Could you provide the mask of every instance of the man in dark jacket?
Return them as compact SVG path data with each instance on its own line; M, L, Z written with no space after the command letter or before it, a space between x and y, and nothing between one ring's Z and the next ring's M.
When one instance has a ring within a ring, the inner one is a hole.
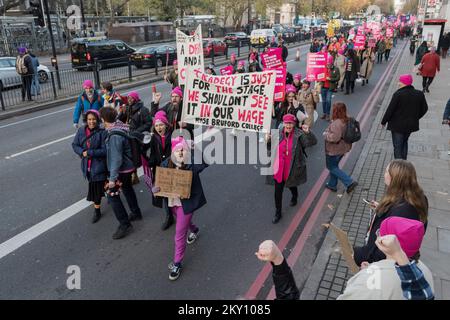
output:
M22 101L25 101L25 96L27 97L28 101L32 101L31 92L31 86L33 74L33 67L32 60L29 54L27 54L27 48L21 46L18 50L19 54L16 59L16 69L17 73L21 76L22 84L21 92L22 94Z
M266 240L260 244L259 249L256 255L261 261L270 262L272 266L273 270L272 274L274 286L275 286L276 300L298 300L300 295L292 272L286 260L277 246L272 240Z
M288 49L284 44L284 40L281 38L279 38L278 48L282 48L282 58L283 62L286 62L288 55Z
M124 237L132 231L132 226L130 221L141 220L142 216L132 184L132 174L135 170L131 146L128 138L129 132L129 127L118 119L116 122L117 114L115 109L108 107L104 107L100 109L100 115L108 133L106 141L107 157L107 165L109 173L107 197L116 217L120 224L117 230L113 235L113 239L120 239ZM119 191L123 191L129 207L132 213L129 217L119 195Z
M419 130L419 121L426 113L428 109L428 106L423 92L415 89L412 85L413 81L412 75L408 74L400 75L399 82L399 88L394 94L381 122L383 127L388 123L387 129L391 131L394 150L394 158L407 160L408 146L408 140L411 133Z

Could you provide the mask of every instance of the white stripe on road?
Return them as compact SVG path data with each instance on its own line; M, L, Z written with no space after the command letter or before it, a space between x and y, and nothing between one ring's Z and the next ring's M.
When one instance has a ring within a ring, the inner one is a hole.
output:
M23 151L9 156L6 156L5 159L11 159L24 154L40 149L53 144L69 139L74 137L76 135L74 134L68 136L40 145Z
M6 125L0 126L0 129L23 123L26 122L41 118L51 115L67 111L73 109L73 107L69 107L71 108L68 108L53 112L27 119L11 123Z

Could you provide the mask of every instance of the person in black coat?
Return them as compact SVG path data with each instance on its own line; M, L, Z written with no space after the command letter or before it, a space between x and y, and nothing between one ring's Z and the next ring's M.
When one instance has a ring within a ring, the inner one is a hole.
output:
M21 46L18 50L19 54L16 59L16 69L17 73L21 76L22 84L21 91L22 97L22 101L25 101L25 96L27 97L28 101L32 101L31 90L31 86L33 74L33 67L31 55L27 54L27 48ZM26 69L26 71L21 68L23 65Z
M81 168L84 178L89 181L89 186L88 190L87 201L92 201L94 204L94 214L92 219L92 223L98 222L101 217L101 198L104 197L104 187L107 179L106 146L105 142L107 134L105 130L100 128L100 117L98 111L91 109L86 112L84 121L85 125L79 128L72 143L72 147L74 151L81 159Z
M128 94L128 103L124 112L119 114L118 119L124 123L130 125L130 131L139 133L146 132L150 131L152 124L152 116L149 110L143 104L138 93L135 91L133 91Z
M412 85L413 79L410 74L400 75L399 82L399 89L395 92L387 109L382 119L381 124L384 127L388 123L387 129L391 131L394 150L394 158L407 160L408 146L408 140L411 133L419 130L419 121L426 113L428 109L428 106L423 92L415 89Z
M384 178L387 186L385 195L379 203L373 200L371 202L371 208L374 214L371 220L364 247L354 247L354 260L359 267L363 262L373 263L387 258L378 248L375 243L377 239L379 230L382 223L386 218L397 216L420 221L424 224L426 229L428 216L428 201L422 189L418 183L415 168L410 162L403 160L393 160L388 166L385 172Z
M278 43L278 47L281 48L282 48L282 58L283 62L286 62L287 58L289 53L288 54L288 49L284 44L284 40L280 38Z
M276 300L298 300L300 296L292 271L277 245L271 240L266 240L260 244L259 249L255 254L261 261L270 262L273 269L272 275L274 286L275 286Z
M152 181L146 185L152 186L154 185L156 173L156 167L161 165L166 159L170 158L171 154L171 135L172 133L166 115L164 111L158 111L154 117L152 133L150 143L144 147L143 152L146 163L144 166L144 176ZM174 223L173 216L170 212L166 212L165 220L162 225L162 231L167 229ZM163 199L164 198L152 195L152 204L156 207L163 208Z

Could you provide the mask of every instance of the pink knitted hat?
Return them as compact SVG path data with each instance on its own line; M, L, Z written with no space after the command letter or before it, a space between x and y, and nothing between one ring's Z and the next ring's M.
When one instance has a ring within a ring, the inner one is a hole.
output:
M383 221L380 227L380 236L391 235L395 235L399 241L401 247L408 257L412 257L418 252L419 252L424 235L424 224L419 221L405 218L401 217L394 216L388 218Z
M85 80L83 83L83 88L86 89L90 88L94 88L94 85L92 81L90 80Z
M413 78L411 74L404 74L399 77L399 81L405 85L405 86L409 86L412 85L413 82Z
M173 95L173 94L177 95L181 98L183 98L183 93L180 87L176 87L172 90L171 94Z
M129 97L133 98L133 100L138 101L140 100L140 97L137 91L133 91L129 93L128 96Z
M167 120L166 112L161 110L156 113L154 118L153 121L153 125L155 125L157 121L159 121L163 123L167 126L169 125L168 118Z

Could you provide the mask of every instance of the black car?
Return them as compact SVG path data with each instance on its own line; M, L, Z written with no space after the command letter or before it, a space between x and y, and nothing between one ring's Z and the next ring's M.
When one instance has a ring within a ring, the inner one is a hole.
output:
M131 60L136 67L137 68L149 67L154 68L156 63L159 69L167 65L173 65L173 61L177 59L176 49L171 46L163 45L161 46L143 47L131 55Z
M224 41L227 45L229 47L238 47L239 42L241 46L245 45L249 45L250 39L246 33L242 32L235 32L233 33L229 33L224 37Z
M85 38L74 39L71 44L71 57L72 67L78 69L91 69L94 65L96 59L98 60L98 69L123 65L127 63L129 59L129 55L135 52L135 49L131 48L128 44L120 40L100 40Z

